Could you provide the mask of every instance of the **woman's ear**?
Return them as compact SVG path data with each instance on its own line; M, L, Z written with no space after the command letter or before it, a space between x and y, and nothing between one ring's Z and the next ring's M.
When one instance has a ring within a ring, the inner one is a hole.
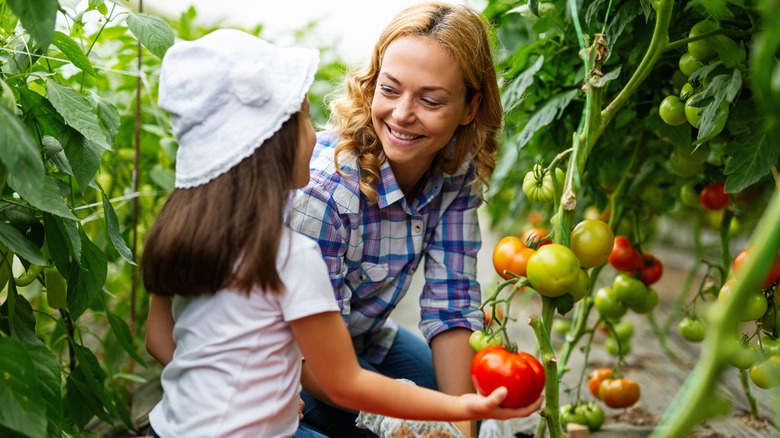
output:
M459 125L467 125L472 122L475 118L479 109L481 102L482 96L482 92L477 92L472 98L470 102L467 103L466 110L462 119Z

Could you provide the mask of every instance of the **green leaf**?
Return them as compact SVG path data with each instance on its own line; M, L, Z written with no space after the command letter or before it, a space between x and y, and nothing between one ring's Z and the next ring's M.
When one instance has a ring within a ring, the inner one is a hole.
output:
M32 307L23 295L15 294L13 306L8 305L11 300L7 300L0 308L0 312L4 317L1 325L5 331L10 332L12 338L14 338L25 344L32 345L42 345L43 343L36 335L35 329L36 321ZM10 308L13 307L13 318L10 318ZM13 320L13 325L9 326L10 320Z
M113 402L106 393L104 387L105 375L95 354L89 348L76 344L72 344L74 352L89 388L96 397L101 401L108 412L112 415L117 416L116 408Z
M24 198L37 193L43 185L44 169L38 146L27 130L17 117L6 107L0 105L0 161L5 165L9 172L9 184Z
M156 56L162 60L166 52L173 44L175 40L175 35L173 30L169 24L161 18L145 13L133 13L128 16L127 23L129 29L141 43L145 47Z
M44 213L43 218L47 244L52 258L59 271L65 273L70 272L70 257L74 260L80 260L82 249L81 242L77 226L75 221L67 220L50 214Z
M544 56L542 55L537 58L536 62L514 78L514 79L509 85L505 87L501 95L502 103L505 112L511 111L513 109L524 100L527 88L533 84L534 76L541 68L544 62Z
M101 156L106 150L96 143L91 141L69 127L65 127L58 136L64 149L74 175L78 183L80 192L84 194L88 188L89 184L94 178L100 166Z
M45 159L49 160L54 165L63 172L73 177L73 171L61 145L57 139L49 135L45 135L42 139L42 145Z
M21 21L24 28L35 40L41 49L45 51L51 43L55 32L56 16L59 6L58 0L6 0L6 2L13 12Z
M0 105L4 106L9 109L13 113L16 109L16 100L12 90L4 80L0 79Z
M103 372L99 368L90 370L91 364L95 361L94 356L88 349L77 344L73 344L79 363L68 376L66 384L66 396L64 401L65 415L70 421L74 421L79 429L83 429L86 425L95 415L107 423L113 425L113 421L106 411L104 400L108 400L104 389L96 381L95 375L100 376L100 381L103 381ZM97 390L92 390L93 385Z
M45 405L48 424L48 438L58 438L62 436L63 414L63 409L61 385L61 369L57 359L49 348L42 345L39 346L27 345L25 347L33 362L37 373L38 385Z
M690 146L691 144L692 126L688 123L684 123L680 125L672 126L665 123L659 116L657 111L654 111L647 120L647 128L655 133L662 139L670 141L674 146Z
M51 213L69 219L77 219L65 202L57 184L56 180L48 176L45 176L39 191L24 196L25 200L31 205L39 210ZM15 188L13 182L8 184Z
M44 401L38 386L39 382L34 362L23 345L17 340L3 336L0 340L0 392L0 423L7 429L25 436L34 437L46 436L47 419Z
M104 133L97 115L93 110L92 106L84 96L75 90L57 82L52 79L47 79L46 86L49 100L56 110L61 115L66 123L81 133L84 137L106 149L110 149L111 145L107 143L107 139Z
M133 338L127 323L119 316L109 311L107 311L108 320L112 330L112 332L116 337L123 348L130 356L143 366L145 367L145 361L138 355L133 346Z
M106 281L107 275L107 260L105 255L89 238L82 230L80 230L82 252L80 262L78 266L78 271L74 273L72 268L68 278L68 284L69 288L68 299L68 308L70 309L73 319L77 319L90 305L101 291ZM69 293L72 289L75 293ZM70 287L75 284L75 288Z
M0 1L0 28L7 34L13 34L14 31L18 23L18 19L16 15L14 15L10 8L4 1Z
M760 128L744 131L727 144L724 152L731 157L727 163L724 173L727 177L725 187L725 193L736 193L741 191L770 173L773 166L777 165L780 157L780 127L776 126L770 128ZM757 126L761 126L762 120L756 120Z
M56 31L52 42L73 64L73 65L90 75L97 76L91 62L87 56L76 42L68 36L61 32Z
M99 118L100 124L103 129L109 144L113 144L115 136L117 135L120 125L120 116L119 112L115 106L102 98L97 93L91 93L91 99L95 110Z
M0 221L0 242L10 249L16 254L31 263L42 266L46 265L46 261L39 247L34 244L15 228L4 221Z
M136 265L133 259L133 254L122 237L119 227L118 219L114 209L101 186L100 190L102 197L105 220L106 225L110 239L114 247L123 259L132 265Z
M564 315L572 309L574 305L574 297L568 293L560 296L555 299L555 307L560 315Z

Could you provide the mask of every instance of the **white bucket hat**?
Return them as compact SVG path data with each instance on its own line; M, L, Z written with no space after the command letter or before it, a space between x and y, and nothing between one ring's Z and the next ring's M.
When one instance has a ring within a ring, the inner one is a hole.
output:
M249 156L277 131L294 114L298 112L305 96L313 81L319 61L318 50L303 48L279 48L259 38L238 30L221 29L193 41L179 41L168 50L162 62L158 95L159 106L170 112L174 134L179 144L175 175L175 188L188 188L204 184L223 174Z

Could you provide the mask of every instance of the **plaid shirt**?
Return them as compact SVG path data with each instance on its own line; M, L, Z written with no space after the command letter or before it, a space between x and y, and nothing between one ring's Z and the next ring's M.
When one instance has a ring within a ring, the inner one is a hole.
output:
M436 335L453 327L464 327L474 330L482 329L483 314L478 310L481 300L480 287L476 279L476 255L482 243L476 210L482 203L472 184L468 184L474 170L467 162L453 175L440 173L426 175L423 188L413 203L408 203L386 161L381 167L381 178L377 186L378 202L370 206L360 192L355 157L341 155L339 163L343 171L350 175L342 176L335 171L333 155L338 139L334 132L319 133L311 164L311 180L307 187L296 192L289 215L290 228L316 240L320 246L329 271L336 298L358 354L371 363L380 363L393 343L398 325L389 318L391 312L405 295L414 272L425 254L425 285L420 296L421 315L420 330L429 342Z

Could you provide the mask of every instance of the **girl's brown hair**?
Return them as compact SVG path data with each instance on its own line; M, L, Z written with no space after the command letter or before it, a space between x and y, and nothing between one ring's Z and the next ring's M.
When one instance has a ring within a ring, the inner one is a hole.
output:
M408 36L429 36L451 52L465 79L467 104L478 93L482 93L482 99L475 119L470 124L458 127L455 134L456 144L453 152L444 147L433 164L448 173L454 173L470 153L476 170L476 180L486 187L495 167L495 157L498 151L498 138L503 122L503 112L495 67L492 56L489 34L490 27L480 14L466 6L435 2L428 2L412 6L399 13L383 32L374 48L371 61L366 67L347 74L346 95L331 102L331 123L341 139L335 151L337 168L339 155L346 153L355 153L360 171L360 189L373 205L378 197L375 186L380 176L380 167L385 157L371 120L371 105L384 54L389 44L398 38Z
M224 174L204 185L185 189L175 189L163 207L146 241L140 266L143 284L147 291L163 296L212 294L223 288L232 288L248 293L255 285L267 291L282 292L283 284L276 268L278 250L284 225L283 219L290 190L299 136L300 113L294 115L268 140L250 156Z

